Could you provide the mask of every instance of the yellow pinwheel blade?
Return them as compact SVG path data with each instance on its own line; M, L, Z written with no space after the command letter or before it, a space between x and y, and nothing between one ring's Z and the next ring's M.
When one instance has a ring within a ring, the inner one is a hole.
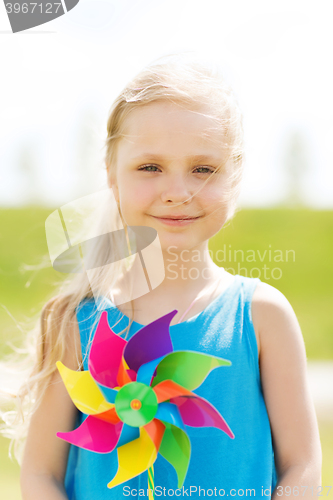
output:
M114 405L107 402L91 375L89 371L75 371L68 368L59 361L56 364L67 390L75 406L82 412L89 415L95 415L106 411L114 407Z
M108 488L112 488L140 474L153 465L157 457L157 454L155 446L145 428L140 428L140 437L122 446L117 449L118 457L118 470L116 475L108 485Z

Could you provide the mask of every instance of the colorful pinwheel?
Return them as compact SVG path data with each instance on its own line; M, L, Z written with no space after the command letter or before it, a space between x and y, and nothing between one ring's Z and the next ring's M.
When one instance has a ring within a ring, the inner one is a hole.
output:
M58 361L57 366L69 394L77 408L88 416L78 428L70 432L56 434L59 438L85 449L100 453L107 453L117 450L118 458L118 471L107 487L112 488L138 475L153 466L159 452L175 468L178 478L178 488L181 488L185 480L190 458L191 446L184 426L201 427L216 427L225 432L232 439L234 435L221 415L209 402L190 391L200 386L212 369L232 363L221 358L193 351L173 351L169 330L170 322L178 311L174 311L143 327L127 341L115 334L109 326L105 310L101 315L90 350L88 365L89 371L72 371Z

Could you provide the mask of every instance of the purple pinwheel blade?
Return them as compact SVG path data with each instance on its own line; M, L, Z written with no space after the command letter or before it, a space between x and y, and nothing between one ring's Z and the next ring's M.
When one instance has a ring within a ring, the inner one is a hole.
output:
M90 352L88 365L90 373L96 382L110 388L118 387L117 377L122 357L123 351L127 343L127 341L115 334L110 327L108 323L108 318L107 311L103 311L96 330Z
M198 396L194 397L188 396L179 396L170 400L173 404L177 405L182 420L185 425L196 427L215 427L220 429L226 433L229 437L233 439L234 435L229 427L223 418L213 405L212 405L206 400Z
M58 437L76 446L92 451L100 453L108 453L112 451L116 448L121 432L123 426L122 422L114 424L98 419L93 416L88 416L78 428L70 432L63 433L59 432L57 434Z
M131 369L137 372L140 366L144 364L173 352L173 348L169 330L170 323L173 317L177 314L178 310L174 310L140 329L137 333L132 336L128 341L124 351L124 358L130 369Z

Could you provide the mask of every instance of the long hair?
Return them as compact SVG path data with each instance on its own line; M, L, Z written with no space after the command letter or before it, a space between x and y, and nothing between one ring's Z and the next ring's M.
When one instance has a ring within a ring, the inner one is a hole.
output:
M107 124L107 136L105 144L105 163L108 171L114 169L117 156L117 145L124 136L124 126L126 119L133 110L157 101L168 101L202 114L202 108L209 109L209 116L213 118L214 131L219 133L219 145L223 147L226 154L223 168L228 162L229 168L227 198L228 210L227 221L234 215L243 169L243 136L242 115L233 93L217 70L202 63L179 55L163 57L147 67L128 83L115 100L111 108ZM38 323L26 338L26 358L30 363L30 373L28 378L13 397L16 408L2 413L2 417L5 423L1 432L12 439L16 458L19 462L31 415L37 408L56 368L55 362L63 359L66 347L68 327L75 319L75 310L84 298L108 297L118 278L126 272L126 267L121 257L109 268L92 267L89 273L89 280L86 273L79 273L66 279L60 286L57 295L49 300L43 308ZM106 239L97 239L92 254L99 261L107 261L110 249ZM107 232L106 224L116 225L120 214L114 210L114 214L108 211L99 217L98 224L101 234ZM78 346L76 354L79 369L83 369L82 355ZM127 335L133 320L133 304L131 300L132 307L129 324L121 334ZM98 313L93 319L93 330L99 319ZM46 349L47 344L52 349Z

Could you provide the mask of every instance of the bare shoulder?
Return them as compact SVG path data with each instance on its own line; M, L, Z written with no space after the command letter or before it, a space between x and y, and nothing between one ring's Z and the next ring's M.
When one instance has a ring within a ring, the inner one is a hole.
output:
M259 283L253 295L252 307L253 323L256 331L260 337L261 352L259 360L260 376L263 394L270 421L275 458L279 478L290 468L296 467L311 471L311 477L320 484L321 455L320 439L314 406L308 382L306 351L302 333L295 312L286 297L277 289L267 283Z
M260 281L257 286L254 292L252 300L252 311L262 308L272 308L292 309L290 304L288 300L282 292L267 283Z
M275 335L283 335L282 328L285 332L286 327L299 329L299 325L296 316L290 303L283 293L274 287L264 282L259 282L253 294L251 307L253 324L256 335L258 347L258 351L260 354L264 343L266 344L270 336Z

